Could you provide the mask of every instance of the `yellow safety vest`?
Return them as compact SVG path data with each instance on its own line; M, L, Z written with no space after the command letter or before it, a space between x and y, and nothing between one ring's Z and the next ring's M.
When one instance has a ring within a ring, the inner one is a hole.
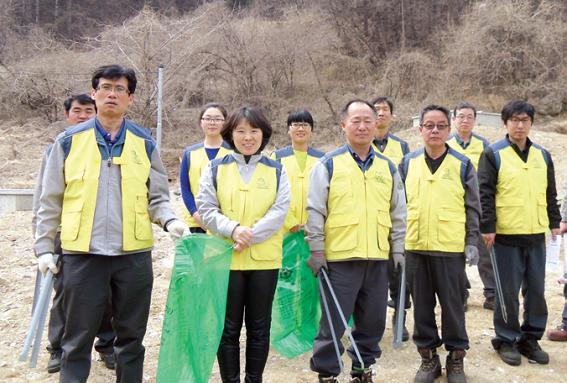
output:
M284 230L287 231L291 228L297 225L304 225L307 221L307 213L306 209L307 203L307 197L310 181L311 170L316 163L325 153L309 148L307 151L307 158L305 168L301 171L292 147L289 146L276 151L272 154L272 158L282 164L286 170L291 190L291 199L290 208L284 224Z
M471 163L469 159L449 148L446 156L436 172L432 174L425 160L424 148L422 148L405 157L402 166L406 175L405 183L407 200L407 228L405 244L406 250L450 252L464 252L466 229L465 191L464 187L466 168Z
M488 146L488 141L482 137L479 136L473 133L470 139L469 143L466 148L463 149L453 134L447 142L450 147L469 158L476 169L478 169L478 165L480 157L486 146Z
M281 173L281 165L265 156L257 164L249 183L244 183L238 169L238 165L232 156L228 156L214 161L213 168L213 179L216 185L217 196L222 214L246 227L251 227L265 215L275 202ZM277 269L281 267L282 257L283 227L266 241L255 244L241 252L233 251L231 270L258 270ZM232 239L227 240L232 243Z
M360 169L346 145L329 154L326 163L332 165L332 171L327 204L328 212L324 227L325 241L325 254L328 261L338 261L355 258L370 259L388 259L390 246L389 239L391 227L390 206L395 168L394 164L383 156L376 153L371 166L364 172Z
M64 168L66 185L63 199L61 219L61 234L62 248L71 251L88 252L90 243L96 204L101 162L101 156L96 139L95 127L73 135L70 151L65 161ZM121 156L112 158L114 164L120 165L121 173L123 236L123 251L135 251L149 248L153 246L153 236L151 223L148 211L148 190L146 185L149 177L151 165L145 146L145 140L125 128L125 140Z
M535 234L547 232L549 225L546 194L547 186L547 166L549 155L543 148L535 144L530 147L527 162L523 162L506 139L491 146L494 151L498 172L495 200L496 212L496 234Z
M373 149L378 153L379 153L391 160L397 167L406 153L407 155L407 143L400 138L392 134L388 134L388 140L383 152L381 153L373 141L372 145ZM406 149L404 153L404 151L404 145Z
M188 156L189 165L188 174L190 189L194 197L198 195L200 187L200 179L202 173L210 161L209 160L203 143L199 143L191 146L186 149L184 155ZM184 220L189 227L200 227L199 225L186 208L183 210L184 216ZM224 142L214 159L221 158L233 151L227 147L226 148Z

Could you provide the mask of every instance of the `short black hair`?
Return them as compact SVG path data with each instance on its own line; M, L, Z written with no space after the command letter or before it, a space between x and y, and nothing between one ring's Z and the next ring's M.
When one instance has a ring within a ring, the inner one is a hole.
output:
M514 116L525 113L530 117L532 123L533 123L535 114L535 109L533 105L525 101L519 100L512 100L506 104L503 108L501 112L501 118L505 125L508 120Z
M302 122L307 123L311 126L312 130L314 126L314 121L312 116L310 112L308 110L304 109L297 109L292 111L288 114L287 121L287 126L289 127L292 123L297 122Z
M455 118L457 114L458 111L462 109L469 109L473 110L474 115L475 119L477 115L477 111L475 106L468 102L464 101L462 101L457 104L453 110L453 118Z
M445 114L448 123L450 126L450 113L449 109L443 106L434 104L430 104L423 109L420 114L420 127L423 123L423 122L425 114L431 111L440 111Z
M222 104L212 102L214 103L209 103L203 106L203 107L200 111L198 119L198 122L200 122L205 112L209 109L214 108L219 110L225 119L227 118L228 113L226 109Z
M96 112L96 106L95 102L91 97L91 96L85 93L83 94L78 94L69 96L64 102L64 108L66 113L70 113L69 112L72 106L73 102L76 102L81 105L93 105Z
M377 112L373 104L370 103L366 100L358 98L356 98L348 101L343 107L340 112L340 117L341 121L344 121L348 115L348 110L351 105L355 103L359 103L366 104L373 112L375 116L377 116Z
M382 104L385 103L389 106L390 110L390 111L393 115L394 110L394 106L393 103L388 97L384 96L378 96L371 101L372 105Z
M97 89L101 78L113 80L117 80L123 77L127 79L128 84L128 88L129 94L134 94L136 89L137 81L136 75L133 69L129 68L119 65L114 64L112 65L108 65L102 66L96 69L93 73L91 82L92 86L92 89Z
M232 149L236 149L233 142L232 134L240 122L244 119L254 128L260 129L262 132L262 143L257 153L256 154L260 153L266 146L269 143L273 130L268 120L260 110L251 106L243 106L231 112L222 129L221 134L224 141L229 144Z

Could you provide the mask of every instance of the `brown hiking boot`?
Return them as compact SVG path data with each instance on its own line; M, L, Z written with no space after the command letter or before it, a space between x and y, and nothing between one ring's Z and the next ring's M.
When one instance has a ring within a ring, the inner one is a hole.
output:
M353 368L351 372L351 378L350 383L373 383L373 370L368 368L363 370Z
M457 350L453 351L450 351L446 359L446 367L447 379L448 383L466 383L466 377L464 371L464 357L466 353L464 350Z
M422 357L422 361L418 371L417 372L414 379L414 383L433 383L437 377L441 376L442 372L440 361L435 349L418 349L418 351Z

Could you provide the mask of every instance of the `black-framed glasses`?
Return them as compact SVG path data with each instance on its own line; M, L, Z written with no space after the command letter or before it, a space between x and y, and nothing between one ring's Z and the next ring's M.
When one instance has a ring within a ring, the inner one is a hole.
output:
M447 124L442 123L438 124L431 123L427 123L421 125L423 128L429 131L433 130L435 128L440 131L445 130L449 128L449 125Z
M220 118L216 118L205 117L201 118L202 121L208 123L216 124L220 124L224 123L225 120Z
M105 94L110 94L108 93L114 92L115 94L119 94L121 95L126 94L130 94L129 90L125 87L120 85L113 86L112 84L101 84L95 89L98 91Z

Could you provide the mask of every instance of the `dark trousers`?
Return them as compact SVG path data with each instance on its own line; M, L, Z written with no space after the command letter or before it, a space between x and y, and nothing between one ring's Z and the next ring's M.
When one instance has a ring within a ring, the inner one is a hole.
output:
M240 382L240 345L239 340L244 319L246 326L246 350L245 383L262 383L262 377L269 351L270 330L272 305L278 278L278 269L271 270L250 270L246 271L234 270L230 271L225 321L224 328L217 355L222 382L236 383Z
M565 301L563 312L562 316L563 318L562 324L563 328L567 329L567 284L565 285L564 286L564 290L563 290Z
M61 340L63 336L65 321L63 294L63 271L60 267L60 272L55 275L54 282L54 295L48 323L48 336L49 344L47 348L49 352L61 352ZM113 347L115 336L111 321L112 317L112 309L109 299L106 307L100 327L96 335L98 338L94 346L97 352L108 353L113 353ZM55 253L61 258L62 254L60 236L58 232L55 238Z
M388 288L387 261L378 261L356 260L354 261L328 262L328 275L342 311L346 320L353 315L353 324L352 335L361 355L365 368L374 364L381 354L380 344L385 328ZM310 361L311 369L321 375L328 376L339 376L340 368L333 343L331 331L323 305L319 331L315 339L312 357ZM325 282L322 280L331 315L331 319L339 344L340 355L344 352L344 348L340 340L344 333L345 329L333 300ZM361 367L352 346L347 351L354 367Z
M522 339L531 339L540 340L544 333L548 314L544 293L545 269L546 256L545 251L545 241L542 240L529 247L519 247L503 245L497 242L494 245L495 258L497 263L507 315L507 324L503 318L501 312L501 304L497 296L493 319L496 335L491 342L497 349L502 342L513 343ZM525 290L523 320L521 326L519 320L519 293L523 284Z
M479 261L477 266L479 275L483 285L483 293L485 298L495 298L495 281L494 272L492 266L488 249L487 249L482 236L477 247L478 247L479 253ZM466 288L470 290L471 286L465 271L465 278ZM465 297L469 297L468 291L465 291Z
M109 297L111 295L114 328L116 332L116 339L114 343L117 364L116 373L118 383L143 382L143 365L145 349L142 344L148 320L153 279L151 252L134 254L119 256L81 255L64 255L62 261L65 316L66 320L62 344L63 353L60 378L60 382L67 383L86 382L89 375L93 342L102 321Z
M413 340L417 347L432 349L439 347L443 344L448 351L469 349L469 342L465 325L464 301L463 300L465 287L464 282L465 256L434 256L410 252L406 252L407 277L410 282L414 316L414 323ZM435 319L435 307L437 303L438 298L441 308L441 339Z
M394 301L394 309L397 310L399 303L399 298L400 282L401 272L399 268L395 268L393 259L391 257L388 261L388 283L390 295L391 299ZM404 307L408 310L411 306L409 284L406 277L405 303Z

